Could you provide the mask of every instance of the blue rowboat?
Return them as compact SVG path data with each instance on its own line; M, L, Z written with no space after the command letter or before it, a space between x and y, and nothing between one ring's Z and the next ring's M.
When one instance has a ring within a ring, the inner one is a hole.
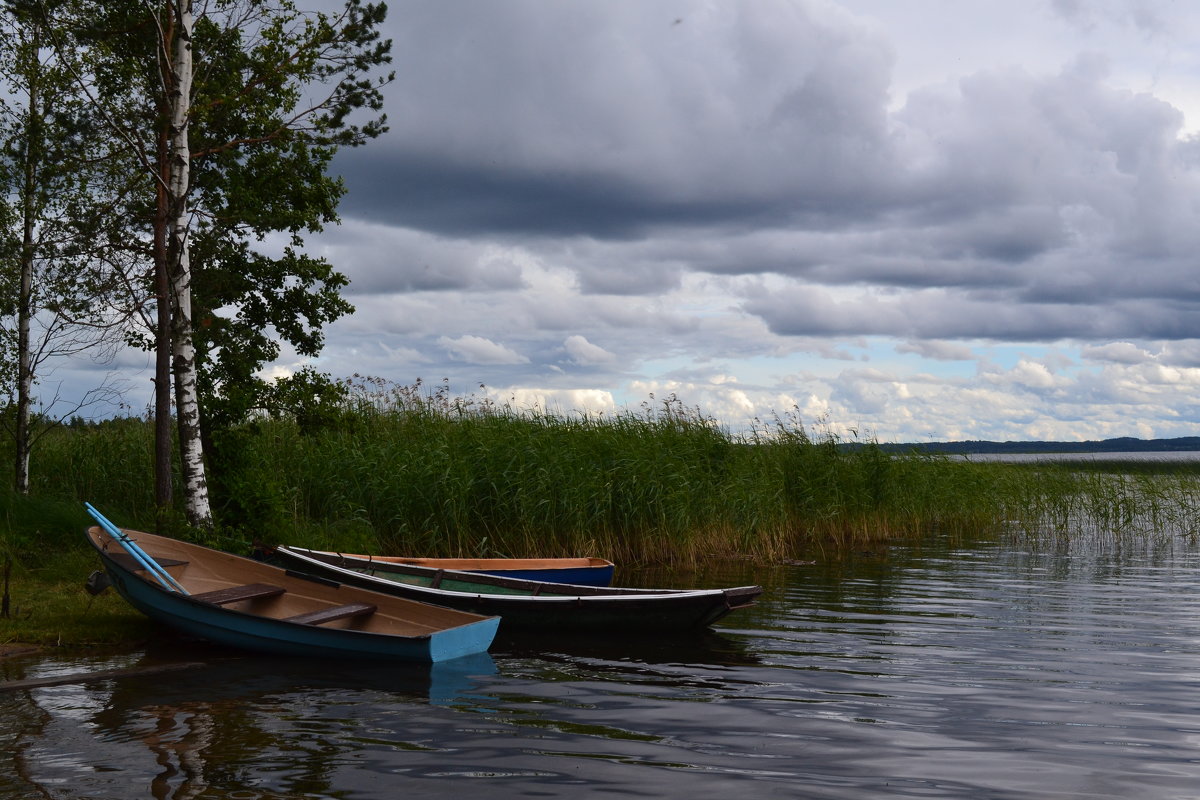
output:
M440 662L486 651L496 634L499 619L378 593L326 579L295 573L273 565L165 537L134 531L123 532L150 561L150 567L101 526L87 529L86 538L96 550L113 585L125 600L150 618L181 631L223 645L268 654L328 658L384 659L420 662ZM161 568L172 577L170 581L159 581L152 568Z
M604 559L593 557L567 558L437 558L390 556L371 556L359 554L343 554L316 550L330 556L343 556L355 559L369 559L373 561L437 569L461 571L525 580L593 586L610 586L614 573L614 564Z
M588 586L524 580L467 572L434 569L384 560L333 554L283 545L273 549L271 558L295 569L351 585L480 614L502 616L501 634L521 629L560 632L675 633L703 629L737 609L750 607L763 590L759 585L717 589L652 589Z

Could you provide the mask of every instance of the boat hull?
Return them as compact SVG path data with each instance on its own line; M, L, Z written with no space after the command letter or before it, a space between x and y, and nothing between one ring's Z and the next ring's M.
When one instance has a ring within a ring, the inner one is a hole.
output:
M529 581L357 559L298 548L283 546L275 549L275 557L290 567L360 587L479 614L501 616L501 631L530 630L643 632L693 631L706 628L736 609L748 607L763 590L759 586L695 590L614 588Z
M232 584L252 580L285 588L286 599L246 600L233 607L220 606L165 589L122 557L114 541L96 527L87 534L118 593L139 612L171 628L226 646L267 654L327 658L358 658L424 662L438 662L486 651L494 637L500 620L478 615L448 616L444 608L429 607L423 603L395 606L395 597L329 581L317 582L274 566L190 544L138 532L127 532L150 556L164 563L183 561L185 566L168 568L192 594L221 588L221 566L235 565L238 577ZM352 621L318 625L287 621L294 613L355 603L377 607L368 626ZM189 580L189 572L197 573L195 580ZM391 628L410 632L391 632Z

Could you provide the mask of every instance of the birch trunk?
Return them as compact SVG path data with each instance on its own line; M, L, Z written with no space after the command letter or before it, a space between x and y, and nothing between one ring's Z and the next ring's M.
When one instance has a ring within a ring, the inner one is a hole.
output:
M18 357L14 486L16 493L29 495L29 466L32 443L31 411L32 401L33 367L31 348L31 324L33 312L33 274L35 254L34 227L37 211L36 202L38 170L42 156L42 120L39 70L35 67L28 72L28 106L25 124L25 146L22 194L23 224L18 305ZM37 52L41 32L35 25L33 33L33 52Z
M23 233L20 266L20 283L18 303L18 359L14 490L21 495L29 495L29 468L32 434L31 422L32 388L33 379L31 346L32 292L32 281L34 257L33 226L33 182L36 178L36 168L32 161L31 154L27 152L23 194ZM32 151L33 143L29 141L28 145ZM35 93L31 90L31 103Z
M27 161L23 205L24 222L20 271L20 284L18 304L18 359L14 488L18 494L29 495L29 468L32 439L31 415L33 378L31 346L32 292L32 279L34 255L31 182L35 168Z
M190 176L190 149L188 131L193 68L192 38L193 22L191 0L179 0L175 3L174 80L171 108L172 153L169 185L170 203L167 223L170 237L172 309L172 353L185 509L190 524L210 528L213 522L206 480L200 427L195 348L192 334L191 275L188 236L187 199Z

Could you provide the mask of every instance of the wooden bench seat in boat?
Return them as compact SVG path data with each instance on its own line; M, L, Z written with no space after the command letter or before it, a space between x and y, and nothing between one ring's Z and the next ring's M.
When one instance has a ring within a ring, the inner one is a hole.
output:
M246 600L273 597L282 594L286 591L283 587L260 583L253 583L244 585L225 588L191 595L193 599L219 606Z
M374 613L377 609L376 605L361 603L351 603L343 605L331 607L284 618L284 621L315 625L340 619L368 615Z
M123 567L132 571L145 570L144 566L130 555L126 553L108 553L109 558L116 562ZM184 565L188 564L187 561L175 559L159 557L154 560L163 568Z

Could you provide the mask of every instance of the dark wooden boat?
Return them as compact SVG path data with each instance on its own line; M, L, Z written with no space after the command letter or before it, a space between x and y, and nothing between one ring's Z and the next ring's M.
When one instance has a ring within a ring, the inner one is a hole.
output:
M93 526L85 532L116 589L130 604L148 616L171 627L220 644L264 653L325 658L342 657L438 662L486 651L495 636L499 619L438 606L290 571L267 563L152 534ZM124 542L122 535L132 541L133 548Z
M287 546L274 548L274 558L298 571L310 572L343 583L479 614L502 616L501 630L640 631L677 631L703 629L735 610L750 606L763 589L758 586L697 590L599 587L524 580L449 570L443 570Z
M611 583L615 567L612 562L597 557L524 559L496 558L435 558L388 556L369 556L357 554L345 554L352 558L370 558L375 561L441 569L472 572L520 579L581 585L607 586ZM326 555L342 555L332 553Z

